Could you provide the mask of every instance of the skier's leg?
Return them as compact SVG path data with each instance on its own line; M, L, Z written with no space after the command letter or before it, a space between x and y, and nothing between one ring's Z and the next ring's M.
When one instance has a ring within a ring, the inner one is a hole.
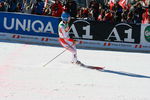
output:
M61 45L65 48L72 53L72 61L70 62L74 63L78 63L79 62L77 58L77 53L76 46L72 43L74 42L68 41L67 40L67 44L64 43L60 41Z

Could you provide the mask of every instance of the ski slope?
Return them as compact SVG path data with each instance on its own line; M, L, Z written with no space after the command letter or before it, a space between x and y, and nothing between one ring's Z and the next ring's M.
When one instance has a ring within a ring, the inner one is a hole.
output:
M52 62L45 67L42 66L58 54L64 50L64 48L47 46L25 44L0 42L0 100L150 100L150 63L149 65L150 58L150 54L146 53L121 52L98 50L92 50L78 49L78 54L79 60L88 65L103 66L105 67L105 70L101 71L84 68L74 65L70 64L71 53L67 52L64 53Z

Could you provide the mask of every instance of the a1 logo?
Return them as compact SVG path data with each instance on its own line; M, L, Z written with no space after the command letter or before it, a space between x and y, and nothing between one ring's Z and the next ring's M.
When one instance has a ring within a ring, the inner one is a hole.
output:
M85 34L80 37L88 39L93 39L93 37L94 36L90 35L90 23L84 20L78 20L74 22L73 23L70 28L72 31L71 35L72 33L75 37L76 38L80 38L78 31L77 32L78 29L77 30L75 26L77 26L75 25L81 23L79 24L84 26L80 27L77 28L82 28L81 30L85 31L83 32L86 32L81 34Z
M111 38L115 38L113 41L114 41L123 42L121 41L128 42L135 42L135 39L132 38L132 26L128 25L130 24L122 23L120 23L116 25L115 26L109 35L106 40L111 41L112 41L111 39ZM118 27L123 26L127 28L128 29L123 29ZM123 30L123 33L119 33L118 31L120 30L118 29ZM122 37L124 36L120 34L126 34L126 37ZM124 39L121 39L122 38Z

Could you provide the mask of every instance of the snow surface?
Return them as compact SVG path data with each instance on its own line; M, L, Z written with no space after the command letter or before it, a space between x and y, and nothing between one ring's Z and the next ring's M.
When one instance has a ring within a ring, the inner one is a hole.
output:
M62 52L65 48L57 47L46 46L12 43L0 42L0 100L150 100L150 63L149 65L150 58L150 54L146 53L121 52L98 50L92 50L78 49L78 56L81 61L87 65L104 66L106 70L101 71L84 68L74 65L70 64L71 53L67 52L64 53L52 62L45 67L42 66L58 54Z

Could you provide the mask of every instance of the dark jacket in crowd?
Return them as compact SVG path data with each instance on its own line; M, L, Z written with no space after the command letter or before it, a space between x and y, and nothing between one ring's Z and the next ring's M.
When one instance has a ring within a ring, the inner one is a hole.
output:
M44 11L44 2L41 0L37 0L37 1L34 5L32 12L33 14L42 15Z
M75 1L70 1L68 2L67 2L65 6L66 6L68 14L69 12L71 17L76 17L77 15L77 5Z

